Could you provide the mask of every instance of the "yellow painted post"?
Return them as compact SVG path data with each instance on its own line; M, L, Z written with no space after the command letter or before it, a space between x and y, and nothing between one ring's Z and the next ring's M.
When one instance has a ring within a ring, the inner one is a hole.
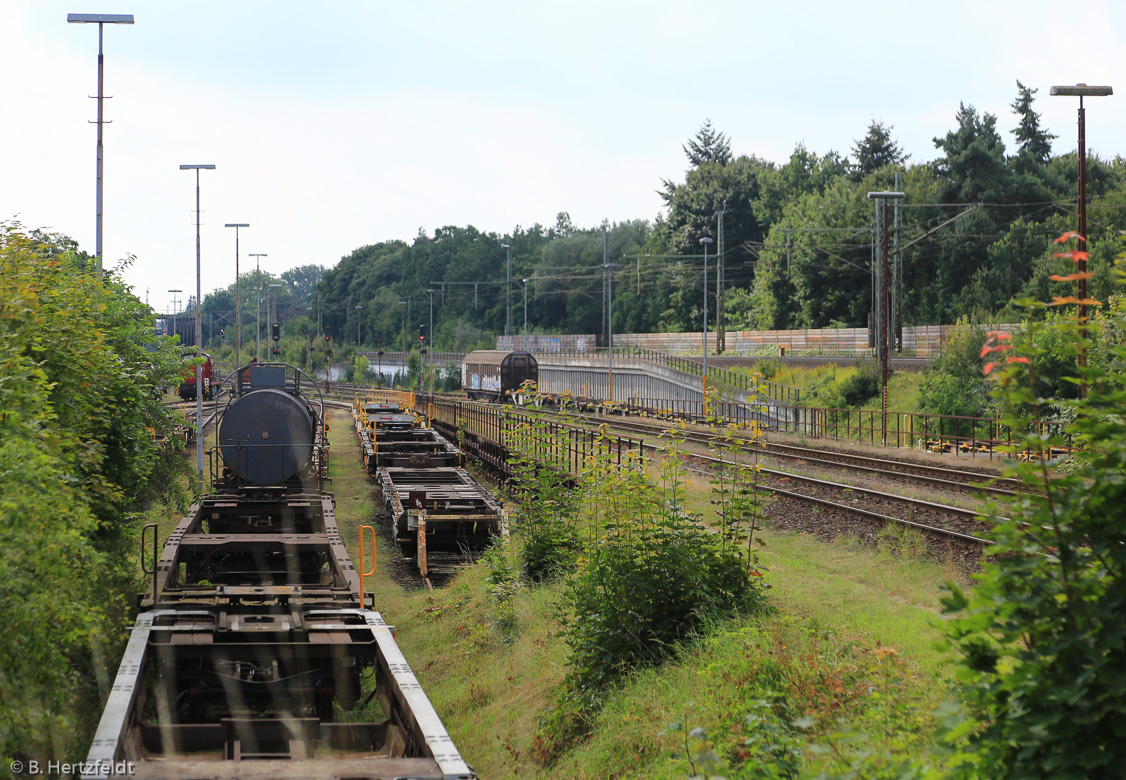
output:
M376 568L376 559L375 536L373 527L364 525L359 527L359 542L360 564L359 568L361 609L366 609L366 601L364 585L364 578L370 576L374 575ZM369 571L365 571L364 540L364 533L365 529L371 533L371 567Z

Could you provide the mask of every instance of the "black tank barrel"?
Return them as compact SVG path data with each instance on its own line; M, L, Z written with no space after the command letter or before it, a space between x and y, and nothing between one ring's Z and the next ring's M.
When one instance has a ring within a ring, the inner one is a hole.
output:
M304 402L285 392L275 389L261 389L246 394L233 401L224 412L219 428L219 444L224 465L240 479L255 485L280 485L299 475L311 459L315 438L315 418Z

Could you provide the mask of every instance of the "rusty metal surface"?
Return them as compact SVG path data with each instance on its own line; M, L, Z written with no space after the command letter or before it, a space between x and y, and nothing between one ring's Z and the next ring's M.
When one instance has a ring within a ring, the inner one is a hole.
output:
M306 491L300 486L250 488L230 482L192 506L166 542L121 664L89 754L92 768L131 761L131 776L151 778L435 778L461 780L476 777L457 750L381 616L361 605L358 575L337 528L331 495ZM333 722L339 713L354 712L359 722Z

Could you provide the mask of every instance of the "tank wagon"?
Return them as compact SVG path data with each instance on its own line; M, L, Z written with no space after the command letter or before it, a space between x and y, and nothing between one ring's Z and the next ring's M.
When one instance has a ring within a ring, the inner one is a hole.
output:
M192 506L158 554L155 525L144 528L142 549L152 537L151 559L143 550L142 566L151 579L88 757L90 777L121 761L131 762L130 775L147 778L436 778L462 780L476 777L458 753L394 639L394 631L372 607L372 597L364 591L365 564L374 572L374 530L370 535L371 558L357 568L349 558L335 518L333 497L322 489L327 464L323 404L302 390L316 384L294 367L264 363L237 371L219 425L217 446L209 453L214 491Z
M538 364L532 353L524 351L478 350L467 354L462 361L462 387L471 400L501 401L514 398L524 381L538 381Z

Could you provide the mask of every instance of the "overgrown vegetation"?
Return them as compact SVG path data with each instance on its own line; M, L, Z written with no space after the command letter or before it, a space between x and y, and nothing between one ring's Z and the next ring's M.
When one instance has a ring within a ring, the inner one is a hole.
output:
M1126 631L1126 464L1126 386L1123 382L1126 348L1120 341L1102 343L1103 356L1081 372L1087 397L1051 394L1051 385L1038 378L1035 366L1049 354L1072 365L1089 345L1075 316L1060 316L1031 328L1027 338L1014 345L1006 334L993 333L980 354L992 356L984 370L995 386L994 396L1013 430L1026 431L1012 450L1032 457L1013 466L1012 473L1038 492L1000 503L995 509L997 555L989 562L971 595L954 588L945 604L954 617L948 632L958 654L960 688L966 719L951 733L963 750L955 776L1006 778L1119 778L1126 763ZM1046 403L1072 412L1073 421L1059 433L1028 427ZM1118 297L1105 319L1107 328L1121 334L1126 314ZM1067 452L1070 467L1054 474L1049 465L1059 452ZM1056 297L1052 304L1035 304L1040 309L1079 303L1074 296ZM1079 278L1073 274L1058 278L1065 283ZM1074 260L1082 248L1066 253Z
M84 720L84 712L101 710L97 699L108 690L135 581L134 546L139 531L130 512L175 483L173 475L185 471L173 435L174 419L161 403L162 389L178 380L181 362L169 339L155 338L152 312L132 295L114 271L100 277L90 259L64 237L24 231L17 223L0 224L0 418L0 634L0 765L17 756L74 760L93 724Z
M723 530L714 534L683 508L685 489L680 440L672 436L655 480L650 480L646 462L636 450L615 457L604 427L595 435L591 452L573 490L561 456L567 449L550 445L549 438L568 435L535 410L520 412L521 424L509 441L514 475L510 485L521 502L518 518L524 543L524 569L530 580L543 582L565 573L561 611L562 637L568 648L567 672L558 691L556 707L544 717L534 754L541 763L550 763L585 734L606 697L630 672L672 658L706 626L723 617L750 612L763 606L765 589L757 558L743 543L750 547L759 504L753 488L755 468L736 466L724 472L718 502L725 509Z
M518 507L514 520L521 530L523 571L528 580L537 583L548 581L572 571L581 547L578 522L579 493L567 488L570 480L565 463L557 457L558 450L542 447L545 436L549 438L557 427L542 414L533 411L518 417L509 442L509 462L513 475L509 485ZM520 391L534 404L536 392L533 382L525 382ZM564 409L563 421L569 419Z

